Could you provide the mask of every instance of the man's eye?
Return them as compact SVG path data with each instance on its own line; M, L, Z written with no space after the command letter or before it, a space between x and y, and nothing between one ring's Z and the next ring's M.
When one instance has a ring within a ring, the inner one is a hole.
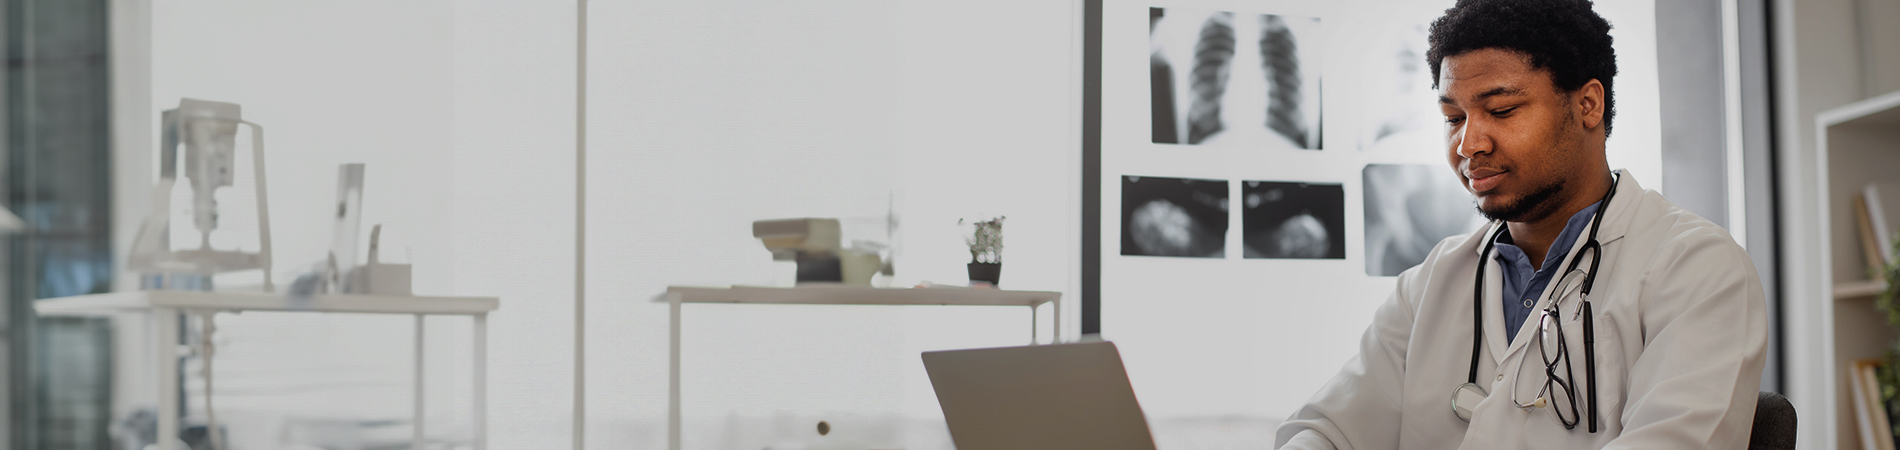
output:
M1518 108L1515 107L1511 107L1491 111L1491 114L1495 116L1503 116L1508 115L1513 112Z
M1465 119L1464 117L1454 116L1449 116L1445 118L1446 123L1453 125L1461 124Z

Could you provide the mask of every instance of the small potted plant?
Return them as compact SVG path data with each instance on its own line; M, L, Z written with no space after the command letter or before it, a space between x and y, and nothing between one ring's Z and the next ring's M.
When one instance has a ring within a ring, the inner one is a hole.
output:
M973 259L967 265L969 278L972 283L983 282L995 287L999 282L1001 266L1001 254L1003 250L1003 241L1002 228L1005 217L999 216L989 220L973 222L973 229L965 238ZM963 224L964 220L959 220L959 225Z

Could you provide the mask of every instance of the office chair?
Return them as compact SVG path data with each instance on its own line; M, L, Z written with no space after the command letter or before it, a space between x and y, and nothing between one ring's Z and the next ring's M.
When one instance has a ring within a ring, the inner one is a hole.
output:
M1796 428L1797 423L1796 410L1786 398L1778 393L1763 391L1759 394L1757 409L1754 419L1748 449L1753 450L1791 450L1795 448Z

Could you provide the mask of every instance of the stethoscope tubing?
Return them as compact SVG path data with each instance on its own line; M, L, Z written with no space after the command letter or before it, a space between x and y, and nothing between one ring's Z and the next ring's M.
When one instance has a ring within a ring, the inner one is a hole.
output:
M1569 258L1565 273L1574 270L1581 265L1584 252L1594 251L1595 255L1591 258L1590 269L1585 275L1580 293L1581 299L1580 313L1583 323L1583 338L1585 345L1588 430L1592 434L1598 431L1597 389L1594 350L1594 332L1592 308L1588 298L1591 291L1603 257L1601 244L1597 239L1599 229L1620 181L1620 171L1613 171L1612 185L1599 204L1595 212L1585 245ZM1467 380L1467 384L1476 384L1483 339L1484 275L1489 256L1494 248L1497 238L1509 228L1500 222L1487 240L1479 258L1474 286L1474 335L1472 355Z

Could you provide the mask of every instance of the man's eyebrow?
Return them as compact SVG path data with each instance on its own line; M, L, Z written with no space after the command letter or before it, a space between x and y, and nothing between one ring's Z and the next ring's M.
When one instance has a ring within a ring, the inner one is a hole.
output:
M1513 87L1495 87L1478 94L1473 97L1474 102L1484 100L1492 97L1503 96L1514 96L1523 94L1523 90ZM1438 101L1443 104L1457 104L1454 100L1449 97L1441 95Z

